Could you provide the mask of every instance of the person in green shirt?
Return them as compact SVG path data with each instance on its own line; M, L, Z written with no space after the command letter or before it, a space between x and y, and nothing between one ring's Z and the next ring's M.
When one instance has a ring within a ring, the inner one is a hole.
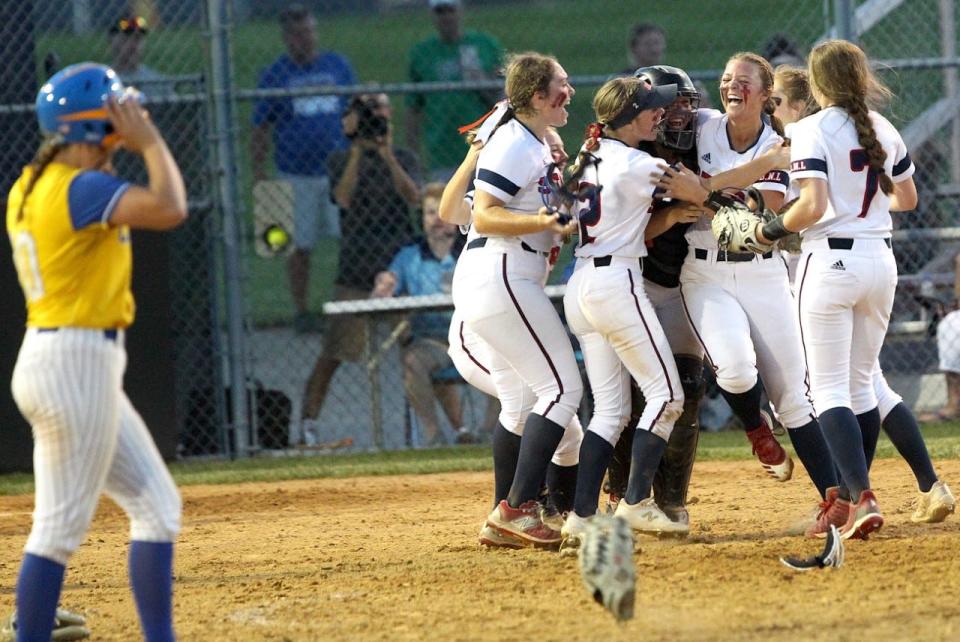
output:
M503 50L496 38L481 32L462 29L462 8L459 0L428 0L437 34L415 45L410 52L409 77L412 82L471 81L494 78L503 56ZM461 91L412 94L408 95L406 131L408 147L420 152L422 137L425 150L426 165L432 180L447 181L459 164L463 154L463 141L457 130L458 126L472 121L487 112L500 97L501 89L482 91Z

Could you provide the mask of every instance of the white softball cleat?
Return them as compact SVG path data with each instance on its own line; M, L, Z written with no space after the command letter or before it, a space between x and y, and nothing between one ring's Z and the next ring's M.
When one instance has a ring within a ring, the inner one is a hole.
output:
M946 517L955 512L956 501L949 488L943 481L936 481L928 492L920 492L916 509L911 517L911 521L917 523L936 523L944 521Z
M621 499L616 510L615 516L622 518L630 525L631 529L637 532L654 535L663 534L667 535L682 536L689 533L689 522L671 520L655 502L651 496L632 506L625 499Z

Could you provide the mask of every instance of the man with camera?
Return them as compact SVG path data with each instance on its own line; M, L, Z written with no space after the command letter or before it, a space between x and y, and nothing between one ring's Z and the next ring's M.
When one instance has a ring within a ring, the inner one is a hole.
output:
M408 150L393 147L392 108L387 94L362 94L351 99L342 117L343 130L350 142L349 149L332 152L327 163L334 200L341 210L341 245L338 271L334 285L334 300L368 299L376 275L387 268L390 260L400 247L409 243L412 236L410 207L419 204L419 165L417 157ZM358 361L363 357L366 344L367 325L363 318L338 315L329 319L322 352L315 365L306 386L302 410L304 438L308 441L318 436L316 422L334 374L342 361Z

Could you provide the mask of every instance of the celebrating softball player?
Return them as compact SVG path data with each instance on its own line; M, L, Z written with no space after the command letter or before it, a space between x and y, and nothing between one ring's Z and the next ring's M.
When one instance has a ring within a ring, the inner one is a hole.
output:
M594 400L594 412L583 440L574 509L563 526L564 540L577 543L586 529L586 520L595 514L602 481L620 434L630 417L630 377L636 380L647 402L633 438L631 469L625 497L620 501L615 514L625 519L636 532L673 532L686 526L668 518L650 496L653 479L676 421L683 409L683 390L670 345L644 289L641 265L646 254L645 229L650 216L656 183L662 173L662 161L636 148L640 140L653 141L665 107L677 97L677 84L652 88L638 78L613 78L598 90L592 102L598 122L591 125L577 164L591 162L581 181L596 187L577 215L580 229L576 269L567 286L564 304L567 321L579 340Z
M653 481L653 497L660 509L674 521L688 528L689 520L686 503L699 434L699 405L704 392L703 351L683 311L679 288L679 275L687 249L685 233L690 224L699 218L700 210L691 206L677 207L676 201L655 199L650 220L645 229L647 252L642 265L644 291L652 305L669 343L676 363L684 395L683 413L676 421ZM684 70L671 66L660 65L636 70L635 76L654 87L676 84L677 96L667 108L657 130L656 141L640 141L640 149L669 163L684 162L688 167L697 168L695 142L697 111L700 101L700 93ZM631 418L615 447L608 470L609 509L613 509L626 493L629 477L633 435L646 403L635 381L631 380Z
M838 483L828 449L807 394L806 373L797 321L791 312L793 302L785 266L774 247L761 254L720 251L706 216L686 232L690 246L681 275L681 289L687 314L715 372L722 394L747 428L747 435L763 467L780 482L791 478L793 464L760 413L761 386L765 387L799 457L822 498ZM720 82L721 98L727 113L701 110L697 141L701 175L712 176L736 168L740 170L782 144L772 96L773 70L765 59L753 53L737 53L728 62ZM772 170L754 183L770 207L780 206L789 181L786 171ZM666 194L697 203L705 190L692 180L701 195L692 199L682 187L691 180L690 173L669 170L661 183L668 187Z
M17 640L49 640L67 562L84 538L101 494L104 490L130 517L129 573L144 636L150 642L174 640L171 606L173 542L180 528L181 500L144 423L121 388L126 359L124 332L134 319L134 303L130 288L132 265L129 228L171 229L186 218L186 194L181 174L164 141L133 93L126 91L113 69L92 62L68 66L48 80L37 95L36 108L44 140L34 159L11 189L8 199L7 228L27 308L27 328L12 378L12 396L33 428L36 493L34 517L16 587L18 621ZM151 186L136 187L106 172L119 145L143 157Z
M883 526L883 519L869 481L867 448L880 429L880 416L874 384L876 365L889 320L897 279L897 267L891 248L892 212L913 209L918 201L912 175L915 169L899 133L883 116L867 107L889 97L889 90L874 77L864 52L850 42L835 40L819 44L809 55L809 77L812 93L821 111L793 125L791 177L798 182L800 197L786 212L761 227L757 240L770 243L794 231L803 231L802 253L796 294L814 404L851 501L841 536L863 538Z
M574 92L561 65L551 57L535 53L515 54L506 65L506 93L511 105L508 114L480 151L476 173L473 224L478 237L468 242L453 280L453 299L466 325L480 336L505 361L490 372L502 404L515 403L501 379L509 366L533 391L537 399L525 422L513 481L508 495L488 517L488 525L499 531L539 545L560 542L559 532L543 523L536 500L551 458L579 404L583 388L570 341L554 307L543 290L548 256L558 246L560 235L574 232L575 223L561 223L559 214L543 208L540 191L544 186L544 174L552 159L543 138L547 127L567 124L567 106ZM494 447L494 459L505 456Z
M534 404L535 395L514 370L475 333L466 326L456 309L451 321L448 339L448 353L463 379L488 395L498 396L491 374L493 368L500 370L501 388L513 391L507 399L518 399L517 403L501 404L501 415L493 433L494 451L500 454L494 458L494 508L507 496L514 476L524 423ZM572 509L582 431L578 416L574 413L547 470L548 514L567 512ZM474 193L471 188L483 139L472 140L466 156L446 186L440 204L440 218L468 230L467 244L479 236L470 227ZM527 543L511 535L503 534L483 522L478 541L485 546L518 548ZM562 167L568 158L559 135L553 127L547 127L543 140L549 147L553 162ZM487 117L493 120L484 129L484 139L505 113L506 102Z
M919 493L916 510L910 519L915 522L940 522L955 510L956 501L946 483L939 479L935 471L916 419L911 410L890 386L884 376L878 359L874 367L873 380L882 427L900 454L910 466L917 481ZM788 138L793 135L793 124L820 109L811 95L806 69L779 65L775 71L773 96L777 106L776 114L783 124ZM830 488L822 505L818 519L842 527L846 522L849 512L849 493L846 489ZM868 468L871 464L880 430L864 432L864 446ZM787 199L792 200L800 194L795 184L791 184ZM876 424L868 422L860 427L879 428ZM822 526L813 528L820 533L824 530Z

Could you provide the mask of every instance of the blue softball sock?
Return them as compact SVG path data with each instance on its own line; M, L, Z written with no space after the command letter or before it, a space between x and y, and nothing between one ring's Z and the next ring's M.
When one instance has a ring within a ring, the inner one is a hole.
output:
M820 414L819 421L823 435L827 442L843 481L844 486L850 491L852 501L858 501L861 492L870 488L869 477L862 433L856 416L850 408L836 406Z
M651 493L653 479L667 445L666 440L650 431L638 429L634 435L631 466L625 498L628 504L635 505L649 497Z
M172 614L172 576L173 544L168 542L153 542L131 541L129 551L129 573L131 585L145 640L149 642L175 642Z
M838 486L838 479L831 453L822 432L819 424L815 419L802 426L788 429L789 437L798 457L803 464L811 480L817 488L821 498L825 498L827 488Z
M598 498L603 482L603 478L614 452L614 446L601 436L594 432L587 430L584 435L580 450L580 459L574 504L574 512L581 517L589 517L595 514L598 508Z
M878 407L856 416L863 438L865 456L868 468L872 465L881 428L881 422Z
M64 565L46 558L27 553L23 558L16 589L17 627L16 642L49 642L54 626L57 606L65 573Z
M882 423L882 427L897 450L906 461L914 473L920 491L927 492L938 479L934 469L921 432L915 417L908 407L901 402L891 410Z

